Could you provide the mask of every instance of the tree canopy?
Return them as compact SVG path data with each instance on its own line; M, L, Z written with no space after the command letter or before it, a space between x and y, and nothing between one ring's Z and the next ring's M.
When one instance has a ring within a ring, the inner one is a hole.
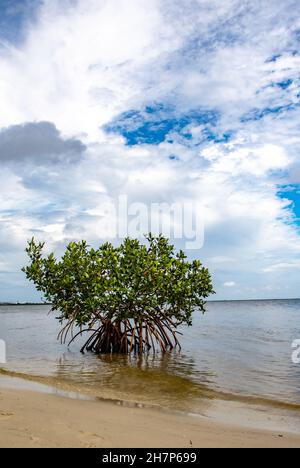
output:
M174 246L170 244L168 239L162 236L155 237L150 234L146 237L147 244L128 238L119 246L115 247L110 243L105 243L97 249L90 248L86 241L70 243L61 259L57 260L53 253L47 256L43 255L44 244L31 239L26 250L31 263L23 269L28 279L34 282L38 291L42 292L45 299L52 304L52 309L60 312L59 320L65 324L60 336L64 341L76 326L92 333L82 350L91 350L97 352L116 352L127 353L133 351L139 353L155 349L157 345L164 351L179 346L176 329L181 323L192 324L192 315L195 309L205 311L205 299L214 292L209 270L203 267L199 260L188 261L183 251L175 252Z

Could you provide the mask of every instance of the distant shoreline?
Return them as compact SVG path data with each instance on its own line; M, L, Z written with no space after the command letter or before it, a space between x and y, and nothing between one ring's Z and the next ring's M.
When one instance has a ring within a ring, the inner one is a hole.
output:
M281 301L300 301L300 298L273 298L275 299L270 298L267 298L263 299L233 299L213 300L207 300L207 303L212 303L231 302L256 302Z
M45 303L41 302L42 303L28 302L24 303L20 302L0 302L0 307L3 306L40 306L44 305L46 306L50 306L53 304L49 303Z
M211 300L207 300L207 303L211 303L238 302L260 302L279 301L277 302L284 301L300 301L300 298L277 298L273 299L269 298L270 299L235 299ZM52 303L36 302L0 302L0 307L3 306L52 306Z

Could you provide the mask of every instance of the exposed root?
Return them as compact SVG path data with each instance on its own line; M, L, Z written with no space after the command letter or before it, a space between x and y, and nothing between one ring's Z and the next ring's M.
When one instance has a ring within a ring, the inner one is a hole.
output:
M69 345L80 335L85 332L91 332L91 334L81 350L81 352L90 351L96 354L109 354L113 353L126 354L142 354L151 352L155 353L159 350L165 353L177 347L181 349L177 336L176 325L167 317L152 317L145 316L140 319L117 321L105 320L98 315L91 325L88 329L81 329L77 334L73 335L73 320L71 321L61 330L59 337L64 343L68 334L72 332L72 336Z

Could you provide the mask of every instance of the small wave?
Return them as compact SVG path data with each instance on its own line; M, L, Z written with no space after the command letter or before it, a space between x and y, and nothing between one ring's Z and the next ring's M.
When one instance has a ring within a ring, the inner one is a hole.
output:
M159 408L169 410L171 409L157 402L153 403L147 401L143 401L136 396L133 400L126 397L122 398L114 392L114 389L102 387L101 390L97 386L97 392L91 387L80 386L69 381L56 378L29 374L9 370L0 367L0 375L38 383L53 387L60 390L74 394L79 394L88 396L100 401L104 401L124 406L152 408ZM285 410L300 411L300 404L295 402L291 402L253 395L245 395L221 391L212 389L206 386L201 388L201 392L197 393L197 398L201 397L202 402L215 400L240 403L252 406ZM189 413L188 410L182 412ZM200 387L196 383L195 386Z

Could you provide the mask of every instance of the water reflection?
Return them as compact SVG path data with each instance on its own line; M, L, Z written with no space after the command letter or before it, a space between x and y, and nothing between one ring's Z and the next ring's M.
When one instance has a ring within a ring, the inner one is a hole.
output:
M94 395L100 397L112 395L116 398L163 406L170 409L191 410L193 401L211 397L211 392L209 384L212 373L206 372L199 372L192 357L176 352L171 352L164 355L127 356L121 355L105 355L95 356L91 354L85 355L85 360L75 364L72 355L66 353L57 360L55 374L55 378L61 381L72 381L77 387ZM196 404L200 406L200 401Z
M160 402L169 405L179 404L188 405L205 397L213 398L216 393L228 395L251 396L296 404L300 404L300 367L293 364L291 360L291 342L299 336L300 301L255 301L253 302L237 302L209 303L205 316L195 313L193 327L183 329L182 352L174 352L164 355L149 355L141 358L134 356L95 356L89 353L82 356L79 352L81 345L80 339L69 348L61 345L55 340L60 327L53 315L47 316L47 307L0 307L0 318L1 336L7 343L8 362L5 368L12 371L53 379L79 387L84 386L88 391L97 395L112 395L115 391L120 399L125 398Z

